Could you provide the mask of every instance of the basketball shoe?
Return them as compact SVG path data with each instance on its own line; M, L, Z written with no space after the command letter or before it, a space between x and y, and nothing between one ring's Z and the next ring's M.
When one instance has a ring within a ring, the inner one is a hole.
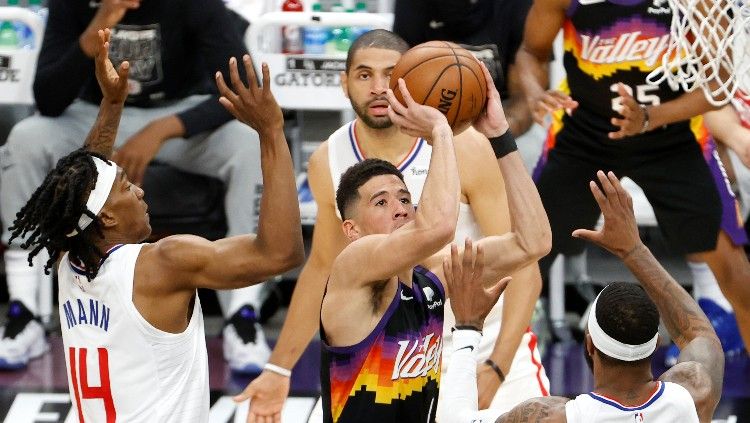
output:
M46 338L44 328L37 318L32 314L24 304L19 301L12 301L9 306L7 326L0 328L0 369L15 370L26 368L30 360L44 354L49 348Z
M254 308L249 305L244 305L226 322L223 332L223 349L224 357L233 372L241 374L257 374L261 373L271 354L270 348L265 338L262 327L259 323Z

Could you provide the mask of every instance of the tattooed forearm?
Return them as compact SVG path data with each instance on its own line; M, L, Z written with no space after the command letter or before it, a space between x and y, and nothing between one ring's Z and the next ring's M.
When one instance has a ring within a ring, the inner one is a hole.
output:
M520 404L507 413L499 417L495 423L550 423L565 422L565 405L570 399L562 397L541 397L528 400Z
M123 108L123 104L110 104L103 101L100 107L97 119L85 141L85 146L87 150L99 153L109 158L113 153L113 148L121 115Z
M689 361L701 364L708 374L712 382L711 390L717 402L720 395L724 370L723 354L720 343L710 323L697 304L687 292L680 286L658 262L646 247L642 246L639 250L626 259L625 263L631 271L637 278L657 307L664 322L672 338L681 350L679 362Z
M639 281L656 305L665 324L670 334L678 346L682 347L691 340L699 336L715 336L711 325L697 304L692 298L671 276L658 262L646 247L642 246L639 251L634 252L624 262Z

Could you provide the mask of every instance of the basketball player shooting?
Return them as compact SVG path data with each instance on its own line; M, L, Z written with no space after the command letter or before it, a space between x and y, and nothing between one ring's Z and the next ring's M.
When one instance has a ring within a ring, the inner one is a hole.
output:
M724 357L719 339L708 320L692 297L670 276L641 241L635 221L632 200L613 173L597 172L598 184L590 181L590 189L604 217L604 227L597 231L577 229L572 236L597 244L619 257L641 284L615 282L604 288L591 307L585 337L584 353L594 375L594 391L574 398L547 397L528 400L504 415L493 409L477 411L477 396L475 378L476 347L482 334L472 330L457 330L454 334L453 363L444 379L445 389L444 396L451 404L443 423L577 422L697 422L710 423L721 395L724 366ZM453 293L452 304L458 325L468 321L482 321L491 308L481 301L485 295L475 279L478 266L464 256L463 261L453 260L451 270L447 270L448 289ZM681 350L677 363L655 381L651 372L651 359L657 343L660 316Z
M398 103L392 90L387 90L389 118L407 134L425 139L433 146L429 169L418 209L414 209L409 192L398 169L389 162L373 159L365 160L349 168L342 176L336 195L336 203L343 220L342 229L350 242L334 261L321 309L323 413L325 422L434 422L439 388L442 341L443 309L447 293L443 285L443 260L451 255L451 249L445 245L453 239L458 215L459 179L451 129L444 115L436 109L415 103L402 79L397 84L406 103ZM513 230L505 235L485 237L476 243L480 253L488 258L480 280L494 287L490 291L495 302L508 280L506 276L546 254L551 242L547 218L536 190L517 151L508 151L497 160L505 180ZM483 68L490 101L474 126L492 128L491 136L504 135L508 127L497 92L487 70Z
M206 422L209 418L208 365L202 311L196 288L229 289L252 285L301 264L303 257L300 217L298 203L291 157L284 137L282 114L270 91L268 66L263 66L263 86L259 88L249 56L243 57L249 87L240 80L236 59L230 59L230 76L234 91L230 90L219 73L216 77L223 105L238 119L259 132L264 185L258 234L238 236L213 242L194 236L176 235L151 244L142 242L152 233L143 190L132 183L122 169L109 160L127 92L128 62L115 69L108 58L109 30L99 31L100 42L95 71L103 96L97 120L83 146L60 160L19 213L12 228L14 237L28 234L26 248L31 248L30 259L45 247L49 253L48 270L59 260L58 272L60 317L72 407L71 413L81 422Z

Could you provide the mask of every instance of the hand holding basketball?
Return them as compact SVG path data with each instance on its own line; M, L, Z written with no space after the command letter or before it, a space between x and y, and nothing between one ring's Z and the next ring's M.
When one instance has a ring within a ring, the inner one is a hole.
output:
M388 111L389 116L392 122L399 127L402 132L415 137L420 137L431 143L434 129L442 125L448 125L446 117L439 111L435 108L419 104L414 101L403 79L399 79L397 89L403 99L403 104L397 99L393 90L388 89L387 93L387 97L390 104Z
M396 88L397 81L403 78L416 103L434 107L445 115L454 133L458 134L470 126L484 108L487 93L486 80L478 60L470 52L456 44L444 41L431 41L416 46L402 55L391 73L390 86L398 100L402 102L401 94Z
M487 99L485 107L475 121L473 125L475 129L484 135L488 138L497 137L504 134L509 129L509 125L503 109L501 99L499 94L490 75L489 71L484 63L480 62L481 68L485 79L487 88Z

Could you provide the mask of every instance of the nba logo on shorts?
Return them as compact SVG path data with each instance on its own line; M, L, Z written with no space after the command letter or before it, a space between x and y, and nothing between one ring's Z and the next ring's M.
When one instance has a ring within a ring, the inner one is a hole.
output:
M637 423L643 423L644 421L644 417L643 413L636 413L634 416L634 422Z
M424 286L423 291L428 302L431 302L433 299L434 295L434 291L429 287L425 287Z

